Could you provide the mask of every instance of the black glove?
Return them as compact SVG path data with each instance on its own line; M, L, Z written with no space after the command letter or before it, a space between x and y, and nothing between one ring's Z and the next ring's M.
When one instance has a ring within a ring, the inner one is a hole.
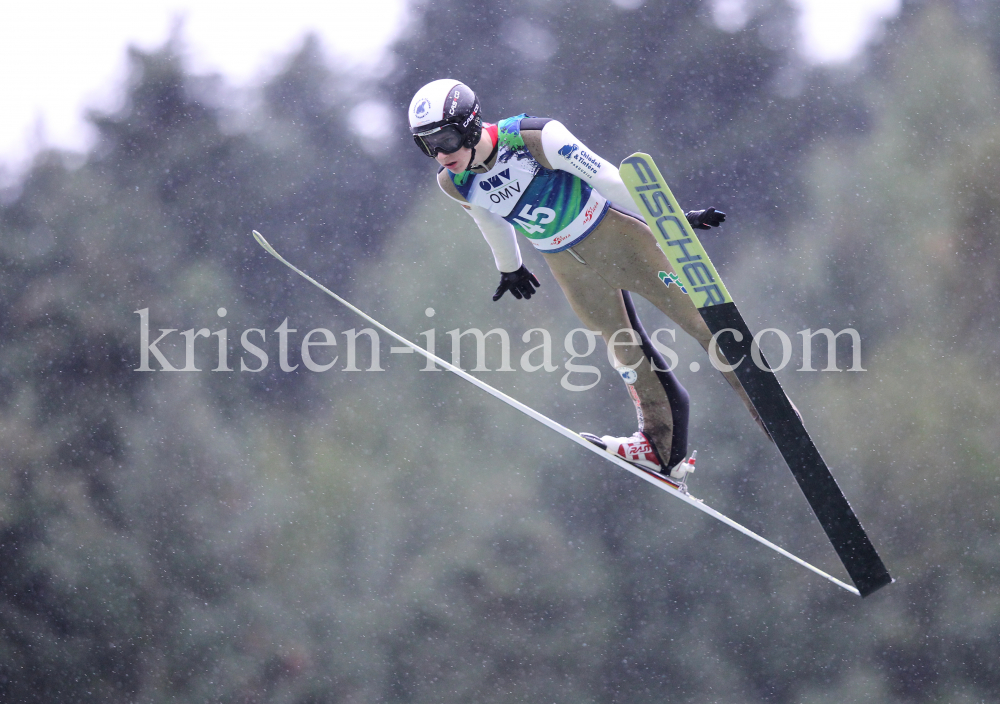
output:
M726 214L717 210L713 207L703 210L691 211L685 214L687 220L694 229L708 230L713 227L717 227L724 222L726 218Z
M534 275L523 265L519 269L513 272L501 273L501 281L493 297L493 301L499 300L505 292L509 290L516 299L530 299L535 292L535 287L540 287L540 283Z

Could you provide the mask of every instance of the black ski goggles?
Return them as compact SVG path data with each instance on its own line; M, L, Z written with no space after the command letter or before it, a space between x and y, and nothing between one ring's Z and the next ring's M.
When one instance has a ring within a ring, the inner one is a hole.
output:
M424 133L414 134L414 141L426 156L433 158L439 152L446 154L454 153L462 147L465 137L456 125L448 124Z

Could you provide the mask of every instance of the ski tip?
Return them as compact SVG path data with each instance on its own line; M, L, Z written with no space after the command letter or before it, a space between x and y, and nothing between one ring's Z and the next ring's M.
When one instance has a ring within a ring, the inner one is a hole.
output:
M255 239L262 247L266 251L273 256L281 260L281 258L274 249L261 234L256 230L252 230L252 234Z

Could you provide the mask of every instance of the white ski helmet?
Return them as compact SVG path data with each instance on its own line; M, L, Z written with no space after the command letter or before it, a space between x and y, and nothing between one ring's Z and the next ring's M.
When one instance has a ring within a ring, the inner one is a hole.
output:
M474 148L482 134L482 123L480 105L475 93L466 85L454 79L440 79L427 84L417 91L410 103L408 114L410 129L416 143L427 156L434 157L438 151L449 155L463 147Z

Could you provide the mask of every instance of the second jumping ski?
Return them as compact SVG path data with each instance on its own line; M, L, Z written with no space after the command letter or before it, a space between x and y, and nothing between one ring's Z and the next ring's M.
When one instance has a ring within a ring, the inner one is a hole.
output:
M838 579L780 547L712 508L689 493L684 477L675 478L636 466L615 455L609 453L589 440L506 394L396 333L323 285L282 257L257 230L253 230L253 236L263 249L283 264L331 297L388 335L435 363L575 443L677 498L829 581L843 589L856 595L860 594L858 589ZM689 464L688 471L693 469L693 456L687 460Z

